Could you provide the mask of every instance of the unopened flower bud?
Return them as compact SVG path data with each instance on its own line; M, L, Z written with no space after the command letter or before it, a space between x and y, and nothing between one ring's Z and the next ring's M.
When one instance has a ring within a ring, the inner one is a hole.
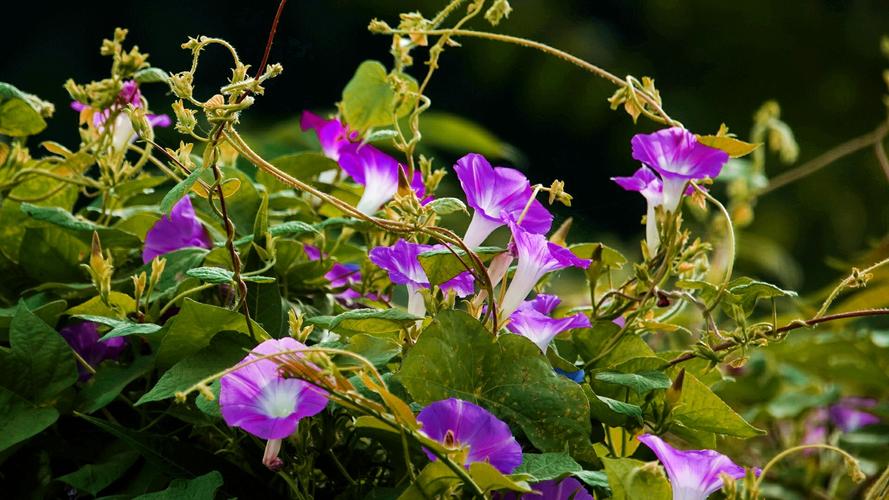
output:
M508 17L512 10L512 8L507 0L496 0L486 12L484 18L493 26L498 25L501 20Z
M391 31L391 27L385 22L375 18L369 22L368 30L372 33L377 34L383 34L387 33Z

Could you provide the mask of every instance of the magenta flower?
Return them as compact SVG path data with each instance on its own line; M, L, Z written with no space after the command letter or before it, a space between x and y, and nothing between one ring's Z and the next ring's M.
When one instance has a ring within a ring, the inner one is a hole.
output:
M653 451L665 468L672 487L674 500L704 500L712 493L722 488L723 481L720 475L724 473L735 479L739 479L745 476L746 472L744 468L735 464L728 457L713 450L693 450L683 451L675 449L657 436L649 434L638 436L638 440L647 446ZM759 469L755 469L756 475L760 473Z
M300 126L303 131L314 130L319 141L324 155L333 160L338 162L340 155L340 151L342 148L358 138L357 132L349 133L348 128L335 118L331 119L325 119L308 111L303 111L300 121Z
M418 256L424 252L436 249L438 246L410 243L402 239L389 247L379 247L372 249L369 253L370 260L379 267L388 271L391 283L406 285L408 290L408 312L416 316L423 316L425 312L425 304L419 290L423 288L430 288L430 284L425 272L419 262ZM446 282L441 284L441 289L446 292L453 288L457 295L463 297L474 293L474 281L471 274L467 271Z
M648 168L643 166L636 171L631 177L612 177L611 179L626 190L631 191L638 191L647 200L646 225L646 242L650 254L654 256L659 245L659 237L656 220L655 208L663 203L663 184L660 179Z
M475 210L471 221L463 240L469 248L479 247L495 229L506 224L509 219L517 221L532 195L530 183L522 173L514 169L502 167L493 168L482 155L472 153L461 158L454 167L469 204ZM552 216L540 202L534 199L521 221L521 225L527 232L543 234L548 232L552 223Z
M876 424L881 421L877 416L862 410L866 408L872 408L876 406L877 401L869 398L853 397L844 397L828 409L829 417L832 423L844 432L852 432L866 426Z
M116 359L126 347L126 341L124 337L115 337L101 342L97 328L97 324L89 321L68 324L59 331L61 335L73 350L83 358L90 366L95 367L106 359ZM78 364L78 370L81 382L87 380L92 376L84 367Z
M432 439L452 449L468 449L464 465L468 466L474 462L487 462L502 473L510 474L522 463L522 452L521 447L512 434L508 425L483 408L467 401L451 398L430 403L417 416L417 421L422 424L422 432ZM433 461L437 459L432 453L424 449L429 459Z
M517 268L507 290L500 308L500 312L504 317L513 313L529 294L541 277L550 272L573 266L585 269L589 266L590 260L579 258L569 250L547 240L544 235L527 232L510 221L509 225L512 232L514 242L511 246L512 253L517 256L518 261Z
M549 316L561 301L555 295L538 294L533 300L524 302L511 314L509 323L507 327L510 331L528 338L533 342L545 353L548 345L560 332L575 328L587 328L591 326L589 319L582 313L562 318L553 318Z
M659 174L663 183L663 204L666 210L672 212L677 208L687 182L708 177L714 178L718 176L723 166L730 159L726 152L699 143L695 135L680 127L674 127L649 134L638 134L631 139L633 158L646 164Z
M240 362L244 366L222 377L220 384L219 404L223 418L229 427L239 427L251 434L268 441L263 463L274 470L283 464L277 457L283 439L294 433L301 419L316 415L326 407L328 400L326 393L312 384L298 379L282 377L274 360L266 359L246 364L262 356L281 352L302 350L307 347L292 338L286 337L278 340L272 339L260 344Z
M130 105L136 108L140 108L144 105L137 81L129 80L123 83L116 100L110 107L102 110L94 110L92 117L93 126L100 130L113 112L117 112ZM113 123L113 133L112 144L114 149L120 151L137 138L129 116L125 113L119 112ZM151 127L169 127L172 122L167 114L147 114L146 119ZM79 112L91 109L89 105L76 101L72 101L71 108Z
M521 494L514 492L500 494L494 497L502 500L534 500L538 499L551 500L593 500L594 497L585 489L577 479L570 477L559 480L548 480L532 484L531 486L537 493L529 493Z
M353 287L361 282L362 279L359 266L352 264L333 263L331 269L324 275L333 290L341 290L333 295L344 304L349 305L362 296ZM304 244L304 250L309 259L314 260L320 260L321 256L320 250L315 246L308 244Z
M351 143L341 146L340 151L339 164L357 183L365 186L365 190L356 208L363 213L372 214L376 212L397 193L398 185L398 177L399 165L396 160L373 146L356 143ZM423 199L424 191L421 173L416 169L411 184L419 198Z
M174 205L169 215L164 216L152 226L146 234L143 252L143 262L148 263L156 257L182 248L189 247L212 248L212 242L206 230L201 224L195 214L190 198L186 195Z

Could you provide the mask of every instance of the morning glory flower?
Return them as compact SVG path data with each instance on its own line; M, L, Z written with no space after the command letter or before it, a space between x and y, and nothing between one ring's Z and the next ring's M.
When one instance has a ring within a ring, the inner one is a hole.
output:
M584 488L578 480L572 477L568 477L561 480L554 479L535 483L530 487L538 493L530 493L520 494L516 492L510 492L496 495L495 498L502 500L534 500L538 499L551 500L593 500L594 497Z
M294 378L285 378L280 374L277 363L271 359L264 359L246 365L222 377L220 384L219 404L222 415L227 425L240 428L253 435L268 441L263 463L271 469L279 468L283 463L276 457L283 439L294 433L301 419L316 415L326 407L328 400L326 392L307 382ZM301 350L307 347L291 337L264 341L251 351L240 363L247 363L259 357L280 352Z
M396 194L398 187L398 173L400 166L395 159L371 145L356 143L351 143L340 147L339 165L358 183L366 187L356 208L364 214L373 214L377 211ZM422 199L425 191L422 180L422 174L416 169L411 184L418 197Z
M481 155L472 153L461 158L454 167L469 204L475 211L463 240L469 248L479 247L495 229L506 224L509 219L518 220L533 192L526 177L518 170L502 167L494 167ZM526 231L543 234L548 232L552 223L552 216L539 201L534 199L521 221L521 225Z
M582 313L562 318L553 318L549 316L561 301L556 295L539 294L532 300L523 302L516 311L511 314L507 327L510 331L528 338L533 342L545 353L548 345L561 332L576 328L587 328L591 326L589 319Z
M350 133L345 125L336 118L329 119L325 119L308 111L303 111L300 121L300 126L303 131L313 129L320 143L324 155L333 160L338 162L340 155L340 151L342 148L358 138L357 132Z
M868 398L852 397L846 397L841 399L835 404L829 407L828 412L831 422L844 432L852 432L866 426L876 424L881 421L877 416L862 410L866 408L872 408L878 404L876 400Z
M676 211L687 182L708 177L714 178L718 176L723 166L729 160L729 155L724 151L699 143L695 135L680 127L675 127L648 134L638 134L632 138L632 156L657 172L663 182L663 206L669 212Z
M554 371L558 374L563 376L579 384L584 382L585 376L585 372L582 368L575 371L570 372L563 370L559 368L554 368Z
M126 341L124 337L116 337L100 342L100 336L98 332L96 323L87 321L74 323L65 326L59 332L72 349L84 359L90 366L94 368L103 361L107 359L116 359L126 347ZM92 376L82 365L78 363L78 370L81 382L87 380Z
M212 248L212 241L195 214L190 198L186 195L174 205L169 215L165 215L150 228L146 235L143 253L143 262L148 263L156 257L182 248L189 247Z
M650 254L654 256L659 245L659 234L658 234L655 208L663 203L663 184L660 179L648 168L643 166L639 169L630 177L612 177L611 179L627 191L636 191L643 195L647 202L646 223L646 242Z
M522 452L521 447L514 437L508 425L483 408L472 403L451 397L450 399L434 402L425 407L417 416L417 421L422 424L421 431L430 438L452 449L468 449L464 465L468 467L472 462L487 462L502 473L510 474L522 463ZM424 449L429 459L433 461L438 460L432 453Z
M98 131L102 128L113 111L119 111L131 104L134 108L140 108L144 105L137 81L129 80L123 83L116 100L109 108L99 110L77 101L72 101L71 108L81 113L81 117L92 115L92 124ZM112 147L119 152L136 139L136 134L129 117L126 113L120 112L115 119L113 126ZM172 122L167 114L146 114L147 122L153 127L169 127Z
M665 468L673 490L673 500L704 500L712 493L722 488L723 481L720 475L724 473L735 479L743 478L746 473L745 468L735 464L726 456L713 450L692 450L684 451L675 449L657 436L645 433L637 438L653 451ZM755 474L760 474L758 468Z
M369 253L370 260L379 267L388 271L391 283L406 285L408 290L408 312L416 316L423 316L425 312L425 304L419 290L423 288L430 288L430 284L425 272L419 262L418 258L421 253L439 248L436 246L410 243L402 239L389 247L379 247L372 249ZM457 295L463 297L474 293L474 282L470 273L467 271L440 285L444 293L453 288Z
M579 258L568 249L548 241L544 235L530 233L510 221L509 225L513 236L512 253L517 256L518 261L516 270L512 280L509 285L500 308L500 313L504 316L510 315L515 311L528 295L542 276L550 272L573 266L585 269L590 265L590 260Z
M348 306L362 295L351 287L360 283L362 279L359 265L351 264L334 263L331 268L324 276L328 281L331 288L335 290L343 290L334 294L335 297ZM316 247L309 244L304 244L304 251L310 260L321 260L321 251Z

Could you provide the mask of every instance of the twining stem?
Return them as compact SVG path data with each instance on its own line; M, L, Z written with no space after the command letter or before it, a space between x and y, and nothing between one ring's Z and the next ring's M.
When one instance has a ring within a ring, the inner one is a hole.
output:
M889 134L889 121L885 121L874 130L840 144L811 160L795 168L770 179L769 184L756 192L756 196L761 196L809 175L846 156L873 145L878 144ZM889 170L886 175L889 176Z
M864 479L864 475L859 466L858 460L853 456L847 452L837 447L825 444L810 444L793 447L785 450L771 459L761 471L753 486L754 493L758 493L762 482L771 468L786 457L794 453L810 449L824 449L833 451L843 456L847 464L851 468L849 472L854 482L858 483Z
M620 87L627 87L629 83L606 70L569 53L540 42L519 37L495 33L462 29L436 29L422 32L427 35L433 35L480 38L508 43L535 49L573 64ZM635 88L634 92L641 97L644 102L654 110L664 123L673 126L682 126L682 124L669 116L655 98L640 88ZM411 34L408 30L392 30L383 32L389 34Z
M805 327L810 327L819 324L837 320L871 316L889 315L889 308L882 308L878 309L873 309L859 310L818 317L807 320L796 320L782 327L770 330L761 335L768 337ZM679 356L668 362L666 366L673 366L697 357L694 353L689 352ZM739 345L735 340L728 340L710 348L715 352L724 351Z
M824 302L814 317L817 318L823 316L842 291L849 287L854 285L857 280L862 279L867 279L867 275L878 268L889 263L889 257L862 270L855 270L847 277L835 288Z

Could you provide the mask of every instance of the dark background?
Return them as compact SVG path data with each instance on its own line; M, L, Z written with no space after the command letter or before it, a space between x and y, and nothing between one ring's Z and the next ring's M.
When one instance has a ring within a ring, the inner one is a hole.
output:
M886 2L857 0L740 1L514 0L512 16L493 30L539 40L568 51L620 75L654 76L668 111L695 132L713 133L723 121L742 137L747 137L753 112L767 99L777 99L801 146L802 162L845 140L873 129L885 115L881 70L889 64L879 51L879 36L889 31L889 9ZM435 109L456 113L479 122L524 153L532 181L547 183L553 177L564 178L576 204L571 213L591 236L635 247L643 205L641 197L621 191L607 179L614 175L629 175L637 166L630 156L629 137L657 128L643 119L636 127L623 111L609 111L606 100L615 88L566 63L527 49L465 38L462 48L447 49L428 91ZM16 2L2 8L0 79L57 104L57 113L42 136L76 147L76 115L66 106L69 99L61 84L70 76L81 83L106 76L109 62L98 54L98 45L117 25L131 29L128 40L150 54L152 64L171 72L186 69L191 57L178 46L190 35L220 36L235 44L244 60L258 65L277 2L177 1L144 2ZM889 185L870 149L849 157L808 178L770 194L758 204L755 223L741 234L741 243L762 237L784 248L804 271L805 280L787 284L811 291L839 275L831 266L845 265L884 237L889 226ZM296 124L300 110L331 108L360 61L373 57L391 66L388 37L370 35L365 26L373 16L397 25L399 12L420 10L430 18L445 1L291 0L287 5L270 60L283 63L285 70L244 120L247 127L287 120ZM222 81L227 59L202 58L204 84ZM156 86L146 92L155 110L162 110L170 99ZM770 156L767 170L771 176L788 168ZM492 30L480 17L470 27ZM424 71L417 51L413 74ZM747 264L747 272L761 272Z

